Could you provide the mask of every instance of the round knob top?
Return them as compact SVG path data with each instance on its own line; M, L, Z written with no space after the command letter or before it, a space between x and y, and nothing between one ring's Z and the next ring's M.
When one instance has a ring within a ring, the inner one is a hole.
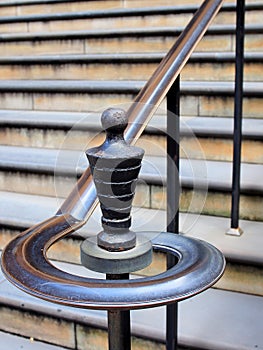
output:
M106 133L106 138L104 142L100 146L88 149L86 152L91 166L95 165L98 159L104 159L104 166L107 167L112 166L111 159L119 159L119 162L129 159L142 159L144 153L144 149L127 144L124 138L124 132L128 124L128 118L126 113L123 109L117 108L109 108L102 113L101 120L102 126ZM110 164L107 163L107 159L110 159ZM93 162L90 156L94 158Z
M124 131L126 128L128 124L128 118L126 113L123 109L117 108L109 108L102 113L101 119L101 123L104 130L109 134L109 132L112 136L115 135L123 135Z

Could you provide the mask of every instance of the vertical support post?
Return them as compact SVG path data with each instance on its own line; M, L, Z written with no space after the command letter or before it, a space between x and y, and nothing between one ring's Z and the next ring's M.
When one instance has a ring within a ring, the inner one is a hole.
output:
M244 46L245 24L245 0L237 0L236 11L236 54L235 77L235 92L234 115L234 132L233 155L232 191L231 216L231 228L227 232L227 234L237 235L241 235L242 231L239 227L239 214L240 192L240 184L241 162L242 133L242 124L243 102L243 80L244 58Z
M131 350L131 341L130 310L124 311L112 310L108 312L108 340L109 350ZM109 280L116 280L129 279L129 274L107 274L106 278Z
M115 108L109 108L102 113L101 120L102 126L106 133L106 138L100 146L91 148L86 151L100 204L102 213L101 221L103 229L93 240L87 239L81 244L81 260L83 265L92 270L106 274L106 280L128 280L130 272L143 269L152 262L152 244L136 236L136 233L130 230L131 222L131 209L135 186L139 173L144 152L141 148L128 145L124 139L124 132L128 124L128 115L123 109ZM108 311L108 340L109 350L131 350L131 336L130 313L129 309L120 310L113 305ZM113 292L109 289L108 294Z
M170 89L167 95L167 232L179 233L179 204L180 194L179 171L179 158L180 154L179 150L180 128L180 122L179 118L180 108L180 77L179 75L175 82ZM178 306L176 302L167 306L166 327L166 350L176 350L178 341ZM174 257L168 254L167 259L167 267L168 269L175 265L176 261Z

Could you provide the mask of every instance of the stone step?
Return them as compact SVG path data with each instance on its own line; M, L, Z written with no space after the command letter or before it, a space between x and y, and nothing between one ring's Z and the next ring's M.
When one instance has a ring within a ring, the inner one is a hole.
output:
M84 151L60 150L52 149L30 148L10 146L0 146L0 151L1 161L0 166L2 170L29 172L39 174L53 175L62 176L79 177L83 171L87 168L88 164ZM196 186L200 188L208 187L209 189L227 191L231 191L231 170L232 164L229 162L222 162L199 160L185 159L181 159L180 173L182 186L191 188ZM162 157L152 156L146 156L142 163L141 176L145 181L160 185L165 184L166 180L165 167L166 169L166 159ZM241 182L241 192L246 193L261 194L263 191L263 186L259 180L263 169L263 165L259 164L250 164L242 163L243 171ZM215 173L217 168L221 168L222 174ZM200 173L196 173L199 169Z
M186 347L202 349L219 350L223 349L221 343L224 338L224 349L235 350L242 349L249 350L256 346L260 348L263 342L260 324L262 309L262 297L258 297L244 294L211 289L195 297L179 303L179 344ZM55 345L55 349L63 347L82 350L86 349L107 350L106 312L93 310L74 309L64 306L59 306L37 299L25 294L9 284L5 279L0 285L1 310L0 310L2 322L0 327L5 331L12 332L19 332L28 338L33 334L34 339L48 342ZM135 311L131 312L132 335L133 333L132 346L133 350L165 350L165 307ZM72 273L78 272L74 266L63 265L59 264L59 268L66 268ZM229 333L229 327L234 324L233 330ZM5 295L8 290L8 297Z
M126 8L95 10L73 12L51 13L36 14L13 16L5 16L0 18L0 29L1 33L30 32L49 32L69 30L89 30L132 27L136 28L150 26L154 27L159 26L159 27L172 26L176 23L177 26L185 26L189 21L197 10L198 6L194 5L190 6L185 5L177 6L171 6ZM226 4L221 10L213 22L213 24L235 24L235 4ZM263 11L263 4L249 3L246 6L246 24L261 24L261 20Z
M47 14L38 15L14 16L4 17L0 19L0 31L3 33L50 32L69 30L86 30L118 28L154 26L170 26L176 24L181 26L185 26L191 18L197 7L190 9L186 9L184 13L181 6L172 8L164 7L160 8L130 9L123 8L119 9L112 9L96 11L89 11ZM230 12L228 15L222 16L224 21L229 23L233 22L233 13ZM255 16L261 11L255 11Z
M101 131L100 118L100 114L92 113L88 114L80 113L47 112L27 111L28 112L14 110L8 111L4 110L0 110L0 133L1 145L12 146L81 150L103 143L104 135ZM214 118L210 117L188 118L181 118L181 157L184 158L213 160L232 161L233 133L233 120L229 118ZM243 123L242 161L246 163L262 163L263 119L244 118ZM155 115L144 133L140 138L137 143L140 147L144 148L147 155L162 156L166 156L166 117L163 115Z
M32 14L64 12L85 11L103 9L101 10L120 8L138 8L151 7L154 5L155 7L166 6L174 6L174 2L171 0L155 0L154 4L151 0L146 0L142 2L138 0L127 1L119 0L111 0L103 3L99 0L88 1L84 0L73 1L61 0L25 0L21 1L7 0L2 0L0 4L1 12L6 16L25 15ZM186 6L200 6L202 2L201 0L184 0L183 5L183 9ZM262 0L247 0L245 4L262 4ZM232 5L234 0L225 0L224 3Z
M67 350L64 348L37 341L32 337L28 337L26 338L12 334L4 332L0 332L0 350L13 349L35 350Z
M243 235L239 237L229 236L225 234L230 224L230 219L187 213L180 213L180 231L185 235L198 238L209 242L219 248L225 254L227 261L227 266L226 271L222 279L216 284L216 288L231 291L236 291L253 295L263 295L262 268L263 261L261 252L262 242L262 231L263 223L259 222L240 220L240 226L244 231ZM1 200L0 205L1 210L0 221L1 225L0 244L0 248L3 248L8 242L12 238L21 231L33 225L46 219L55 213L59 207L59 199L49 197L26 195L9 192L0 192L0 196ZM98 233L101 229L100 220L101 214L98 207L94 213L84 226L76 233L54 245L50 250L49 257L59 261L65 261L80 264L79 254L79 247L82 239ZM165 211L133 207L133 214L132 229L136 231L153 231L153 235L157 235L159 232L166 231L166 215ZM158 273L165 268L165 259L164 255L159 253L155 255L154 260L150 268L139 273L141 274L149 274Z
M218 247L224 254L228 261L237 263L257 265L259 266L263 264L263 258L261 252L261 244L253 244L257 241L261 242L262 238L262 222L244 220L240 220L240 226L244 232L240 237L235 237L224 234L229 229L230 221L228 218L224 218L200 214L184 213L180 212L180 232L185 235L205 240ZM1 198L0 205L1 210L0 214L1 229L3 234L1 237L1 250L14 235L16 230L22 231L54 215L64 200L58 197L40 196L4 191L0 191ZM166 230L166 212L163 210L150 209L134 206L132 210L132 229L136 231L152 231L158 233ZM98 206L85 225L76 232L67 238L71 245L70 238L80 240L97 234L101 228L101 212ZM56 260L65 261L66 258L79 264L79 256L72 255L70 249L68 252L68 257L66 253L59 254L59 249L55 249L56 253ZM10 234L6 233L9 228Z
M147 80L154 72L164 55L160 53L142 54L114 54L72 55L25 56L11 57L0 57L0 80L20 79L29 80L54 79L54 75L59 80L71 79L88 80L117 80ZM182 71L181 78L184 81L200 80L209 81L233 81L235 73L235 57L234 53L213 53L194 53L187 64ZM244 81L263 81L262 65L263 53L259 52L246 53L245 59L244 74Z
M73 129L86 131L91 130L97 132L101 130L100 118L101 114L96 112L92 113L62 112L32 111L8 110L0 110L0 123L1 127L22 127L65 130L67 131ZM186 136L192 133L200 137L210 137L208 136L219 137L232 138L233 123L233 119L217 116L216 118L212 117L180 117L180 131L182 136ZM249 139L262 140L262 119L244 118L243 123L243 135L245 139ZM145 134L162 134L166 132L166 115L156 113L149 122L145 130Z
M65 197L69 194L77 179L88 164L83 152L66 150L60 151L52 149L23 148L6 146L0 146L1 173L0 189L9 191L40 195L46 195L60 197ZM231 163L212 161L182 159L180 168L181 184L181 198L180 207L182 211L197 212L203 211L203 213L210 215L229 216L231 200L231 175L232 167ZM146 156L143 163L134 203L137 206L156 209L166 209L166 172L165 161L163 157ZM261 179L263 170L263 166L259 164L245 164L242 167L241 192L240 217L252 220L262 220L262 195L263 189Z
M145 83L142 81L86 81L77 80L71 81L63 80L28 80L2 80L0 83L0 101L2 109L18 109L60 111L58 110L79 112L84 111L96 111L118 105L126 109ZM181 116L212 116L233 117L233 104L234 84L231 82L212 82L204 81L186 82L181 83ZM244 87L243 112L245 117L262 118L262 104L263 84L260 82L245 82ZM160 108L165 111L164 103Z
M227 236L225 234L229 224L228 219L180 213L181 231L188 235L203 239L215 245L225 253L228 262L226 272L223 278L217 285L218 288L240 291L251 294L262 295L262 256L260 252L260 244L255 245L255 241L260 242L261 239L262 223L241 220L240 224L245 233L240 238ZM58 206L58 201L54 198L25 195L8 192L1 192L1 247L4 247L11 238L21 230L39 222L54 214ZM66 238L51 248L50 257L57 260L68 261L79 264L79 246L81 242L80 236L85 237L95 234L100 231L100 211L96 210L92 217L85 226L79 232L79 236ZM165 212L160 210L154 210L139 208L134 208L133 230L152 230L156 232L165 230ZM155 259L151 269L156 273L161 271L165 265L164 257L159 255ZM145 271L146 274L150 272Z
M180 27L175 28L165 27L148 28L114 29L110 30L106 29L82 31L69 31L50 33L33 33L1 34L0 41L1 56L21 56L51 54L78 54L111 53L138 52L167 52L174 43L184 28ZM235 26L231 25L211 26L202 40L198 45L195 51L205 52L210 51L230 52L235 52ZM262 35L263 29L262 25L248 25L246 28L245 45L245 51L259 51L262 47Z
M42 0L34 1L30 0L22 1L7 0L0 3L1 13L6 16L25 15L34 14L57 13L78 12L83 11L106 10L122 8L137 8L152 7L153 5L152 1L146 0L143 2L136 0L129 1L117 0L111 0L103 3L99 0L88 1L86 0L71 1L65 0L60 1L56 0ZM166 6L170 6L174 5L174 2L167 0L159 0L154 3L154 7ZM186 5L200 5L202 0L185 0L184 3ZM227 0L227 2L232 2L234 1ZM251 3L251 0L247 1Z
M230 220L225 218L193 214L189 213L180 213L180 232L186 235L207 241L214 245L223 252L227 259L227 267L223 278L217 283L216 287L224 290L235 291L262 296L262 263L263 263L261 251L262 242L262 231L263 223L259 222L240 220L240 227L245 231L241 237L228 236L224 233L228 230L230 224ZM61 199L58 198L28 195L9 192L0 192L0 204L1 212L0 221L1 225L0 244L0 250L18 233L54 215L61 203ZM80 264L80 245L83 239L98 233L101 229L100 219L101 217L100 209L97 208L91 217L83 227L74 234L64 239L52 247L48 253L49 257L58 261L64 261L76 264ZM134 207L133 214L132 229L136 231L151 231L154 236L159 232L166 231L166 213L162 210L157 210ZM160 273L165 267L165 259L164 254L155 254L153 262L149 268L139 272L145 275Z

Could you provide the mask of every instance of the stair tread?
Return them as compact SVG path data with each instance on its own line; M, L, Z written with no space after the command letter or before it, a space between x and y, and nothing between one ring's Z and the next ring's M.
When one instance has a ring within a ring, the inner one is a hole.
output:
M168 36L178 36L184 29L184 27L141 27L137 28L115 28L111 29L89 30L90 31L83 30L75 31L51 32L28 33L0 34L0 42L11 41L20 41L39 40L66 39L82 38L103 37L114 37L137 36L153 36L157 37ZM235 34L235 25L227 24L222 25L213 25L209 27L207 31L207 35L216 35ZM258 34L263 32L263 25L259 24L250 24L246 26L246 34Z
M77 80L0 80L0 92L28 92L67 93L74 92L83 93L87 92L94 93L137 93L142 89L145 84L145 81L137 80ZM234 94L234 82L219 81L215 82L207 81L182 81L180 91L182 95L187 93L199 95L211 95L216 94L225 95ZM244 96L249 96L258 97L263 95L263 82L244 82Z
M261 331L261 318L263 310L262 298L254 296L219 290L211 289L195 297L179 303L179 343L185 345L199 347L203 349L219 350L226 349L232 350L249 349L254 348L256 344L259 349L263 344L263 335ZM17 289L2 277L0 285L0 301L6 305L57 317L67 319L101 328L106 328L106 312L93 310L76 309L62 305L58 305L41 300L26 294ZM164 341L165 337L165 307L161 307L152 309L135 311L131 311L132 327L133 334L159 341ZM88 276L98 278L99 276L83 268L64 263L56 263L59 268L65 269L69 272ZM251 329L251 322L253 322L253 328ZM246 329L250 329L249 333ZM224 341L222 345L222 338Z
M55 3L66 3L72 1L70 0L2 0L0 6L21 5L26 5L37 4L48 3L50 4ZM78 1L82 1L84 0L80 0Z
M90 92L95 93L102 92L113 93L127 91L125 92L137 93L143 86L145 82L141 81L114 81L84 80L86 81L78 80L0 80L0 91L10 92L11 91L19 91L30 92L34 91L39 92L47 92L51 93L58 92Z
M141 16L157 14L158 15L176 13L193 13L198 9L198 5L187 5L185 6L179 5L175 6L160 6L132 8L118 8L102 10L96 10L84 11L70 12L35 14L24 15L14 16L7 16L0 18L0 23L10 23L30 21L40 21L63 20L72 19L95 18L115 17L126 16ZM228 9L234 10L234 5L228 7Z
M103 18L108 17L131 16L137 16L170 14L187 13L193 13L200 7L196 4L176 5L158 6L154 6L154 3L152 7L124 8L118 8L103 10L78 11L76 12L67 12L44 14L36 14L13 16L5 16L0 19L0 23L9 23L29 21L41 21L60 20L90 18ZM254 3L246 4L246 11L257 9L255 10L259 10L263 8L263 4ZM235 11L235 3L229 3L223 5L221 11Z
M219 248L229 260L243 263L263 265L263 260L262 251L263 237L262 233L263 223L254 221L240 220L240 226L244 232L240 237L231 236L225 234L230 225L230 219L226 218L186 213L180 213L180 230L183 234L205 240ZM59 198L32 195L1 191L0 194L0 224L5 227L25 229L45 220L55 214L62 202ZM139 208L133 208L133 214L132 229L135 231L152 231L158 233L166 230L166 212L162 210ZM100 221L101 213L98 207L83 228L78 231L79 235L85 237L98 233L101 228Z
M74 126L74 130L92 130L101 131L100 114L96 113L61 112L37 111L2 110L1 110L0 111L0 126L18 127L62 129L64 130L70 129ZM214 137L232 137L233 133L233 118L215 117L203 117L180 117L180 131L182 135L206 136L210 135ZM244 118L242 129L243 137L262 140L263 134L263 119ZM151 120L146 128L146 132L160 134L166 131L166 115L156 114Z
M21 57L21 56L0 57L0 64L27 64L38 63L42 64L55 63L88 63L93 62L100 63L111 62L116 63L125 62L123 63L136 62L154 62L158 63L165 55L165 53L151 52L153 53L115 53L107 54L109 53L93 54L78 54L50 55L26 56ZM235 52L195 52L190 56L189 62L229 62L227 61L235 62ZM245 57L244 55L245 62L262 62L263 54L260 50L253 52L245 52Z
M59 346L56 346L37 341L34 339L27 339L19 336L6 333L2 332L0 332L0 350L13 349L34 350L66 350L66 349Z
M74 176L79 175L89 166L84 152L80 151L49 149L10 146L0 146L0 169L5 170L20 171L53 175L61 175ZM180 159L180 172L181 184L186 187L216 190L231 191L232 171L232 164L229 162L206 160L188 159ZM140 178L147 182L160 185L166 182L166 158L158 156L145 156L140 174ZM263 164L258 164L242 163L241 186L241 193L263 193L263 188L262 178L263 170Z
M67 3L71 1L69 0L2 0L0 4L0 8L2 6L19 5L24 5L39 4L43 4L62 3ZM230 3L229 5L228 3L223 6L234 6ZM259 3L252 1L255 5ZM80 2L85 0L78 0ZM195 6L194 4L193 6Z

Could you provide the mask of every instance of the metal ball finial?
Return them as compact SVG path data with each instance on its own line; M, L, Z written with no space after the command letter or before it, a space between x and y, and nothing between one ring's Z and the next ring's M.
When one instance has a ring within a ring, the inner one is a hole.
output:
M126 113L123 109L117 108L109 108L102 113L101 120L102 127L106 132L111 134L112 135L123 135L124 131L126 128L128 124L128 118Z

